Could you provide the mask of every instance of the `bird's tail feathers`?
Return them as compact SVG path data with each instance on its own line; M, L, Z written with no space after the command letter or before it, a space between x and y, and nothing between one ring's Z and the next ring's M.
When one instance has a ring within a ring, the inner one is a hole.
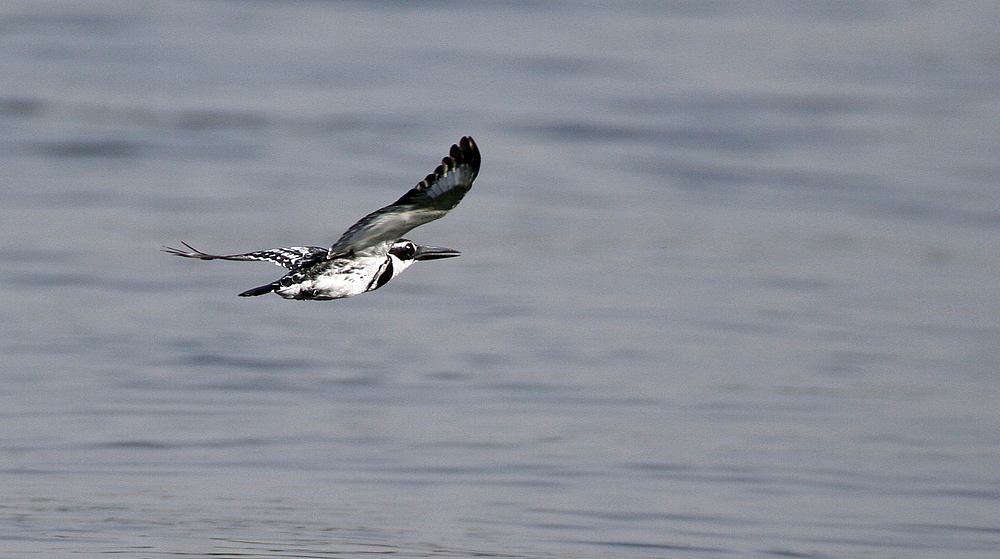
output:
M240 297L260 296L266 294L273 292L278 286L277 282L253 288L239 294Z

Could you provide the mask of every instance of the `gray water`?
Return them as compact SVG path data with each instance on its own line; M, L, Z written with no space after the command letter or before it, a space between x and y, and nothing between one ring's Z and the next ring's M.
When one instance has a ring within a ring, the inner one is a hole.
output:
M0 557L339 557L994 558L1000 551L1000 23L995 2L323 2L82 0L4 3L0 21ZM270 264L186 261L158 251L181 242L224 253L300 244L330 245L356 218L394 200L434 168L452 142L474 135L484 156L475 188L449 217L413 231L413 240L460 249L462 258L418 264L377 292L325 304L234 296L282 274Z

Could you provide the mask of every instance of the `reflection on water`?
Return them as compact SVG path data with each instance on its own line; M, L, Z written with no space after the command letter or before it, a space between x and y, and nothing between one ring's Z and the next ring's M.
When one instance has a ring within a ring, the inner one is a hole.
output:
M97 1L0 7L0 166L4 171L0 249L0 534L4 554L263 557L462 556L529 557L992 557L998 545L998 327L997 72L991 3L843 3L809 7L780 2L643 5L384 3L156 3L146 6ZM475 136L485 158L475 189L448 218L413 231L414 240L459 248L463 257L422 266L375 293L327 304L235 297L275 276L265 264L186 262L157 251L182 240L221 253L332 241L358 217L397 198L436 165L443 150L465 133Z

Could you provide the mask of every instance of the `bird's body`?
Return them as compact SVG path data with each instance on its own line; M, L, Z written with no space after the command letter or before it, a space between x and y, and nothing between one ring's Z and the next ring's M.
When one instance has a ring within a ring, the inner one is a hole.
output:
M479 169L481 158L475 142L469 137L463 137L437 169L394 203L367 215L346 231L331 248L309 246L272 249L232 255L215 255L202 252L184 243L187 250L165 248L166 252L179 256L206 260L269 261L286 268L290 271L277 281L243 292L239 296L254 296L274 292L287 299L328 300L352 296L380 288L416 261L458 256L458 250L419 245L401 237L413 228L441 217L457 205L471 187Z

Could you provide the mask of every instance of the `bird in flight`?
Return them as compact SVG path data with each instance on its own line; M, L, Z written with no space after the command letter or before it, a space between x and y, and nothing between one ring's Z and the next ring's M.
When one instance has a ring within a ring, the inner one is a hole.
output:
M416 261L431 260L458 256L460 252L448 248L420 245L402 237L412 229L442 217L457 205L469 190L478 173L482 158L472 137L464 137L456 144L451 146L450 153L435 170L395 202L369 214L350 227L332 247L300 246L262 250L242 254L224 255L209 254L182 243L187 250L165 247L163 251L177 256L206 260L269 261L290 270L283 277L271 283L238 294L245 297L262 295L273 292L287 299L310 300L329 300L353 296L380 288Z

